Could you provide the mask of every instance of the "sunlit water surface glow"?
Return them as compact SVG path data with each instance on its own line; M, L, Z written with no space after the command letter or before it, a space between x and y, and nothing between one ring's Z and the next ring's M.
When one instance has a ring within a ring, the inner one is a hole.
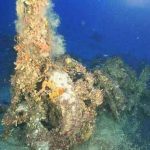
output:
M147 7L149 5L150 7L150 1L148 0L125 0L127 4L127 5L135 7Z

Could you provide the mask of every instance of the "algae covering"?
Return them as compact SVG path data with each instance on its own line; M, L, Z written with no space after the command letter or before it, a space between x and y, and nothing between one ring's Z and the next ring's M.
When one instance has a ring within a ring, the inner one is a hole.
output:
M109 57L103 60L103 58L95 59L89 68L93 74L94 78L95 78L94 83L95 88L103 88L104 97L104 101L102 105L97 109L96 126L95 130L92 137L88 141L81 145L74 147L74 150L121 150L119 149L126 150L149 150L149 133L147 132L145 136L147 135L147 138L143 138L144 134L143 125L145 120L149 120L150 112L149 114L150 102L149 104L150 96L150 89L149 85L150 77L150 66L145 65L137 71L127 65L121 58L117 57Z
M4 138L11 137L15 137L15 140L22 144L22 149L51 150L68 150L66 149L89 150L116 150L121 149L125 150L129 149L133 150L149 148L146 140L144 146L139 148L136 141L141 139L136 136L141 123L138 119L143 116L150 116L149 106L150 92L149 84L150 78L150 67L146 66L139 74L128 66L118 57L108 58L104 61L98 60L91 64L92 68L86 68L79 62L67 55L63 55L65 51L63 37L57 34L56 29L59 24L59 17L54 13L52 1L47 0L17 0L16 5L18 19L16 22L16 28L17 32L15 49L17 53L15 72L11 79L12 93L12 98L11 103L2 120L4 128ZM2 107L2 113L6 108Z
M93 149L98 150L113 150L120 149L127 150L125 149L135 150L148 149L148 145L149 141L145 140L142 146L137 144L141 142L140 132L138 131L141 125L142 121L141 117L149 117L149 102L150 94L149 84L150 76L149 78L150 71L150 67L147 66L138 74L132 69L128 66L119 58L110 58L103 62L97 63L95 68L91 70L91 73L87 72L87 71L80 63L68 56L63 55L59 58L55 59L55 65L60 67L65 68L65 73L62 73L60 78L64 79L67 73L71 79L73 83L74 89L77 95L84 103L89 109L94 110L96 106L100 105L101 93L98 89L103 88L104 98L104 102L99 108L96 122L96 126L95 130L91 130L93 134L90 139L91 133L89 129L87 130L80 130L80 134L82 132L83 141L86 141L85 139L89 139L86 143L82 144L80 137L79 141L80 145L76 145L70 149L81 150L89 150ZM44 124L48 129L49 131L54 127L58 127L60 119L58 116L62 115L61 112L56 110L58 105L56 102L56 98L58 94L54 94L47 93L47 98L52 100L50 105L45 107L48 111L48 118ZM45 91L45 88L51 88L52 92L58 89L56 85L51 80L42 82L41 87L41 92ZM14 138L18 132L22 136L27 131L25 128L25 123L17 126L13 134ZM43 145L38 146L38 148L46 149L45 144L43 138ZM59 72L55 72L51 78L58 77ZM65 122L69 125L70 120L66 118ZM70 147L59 147L59 149L67 149ZM73 131L69 132L72 134L77 129L73 127ZM56 84L62 84L62 80L58 79L59 82ZM60 88L60 94L64 91ZM95 91L91 90L94 85ZM86 117L90 118L88 113ZM57 149L58 143L55 148ZM65 103L64 109L67 103ZM73 142L71 147L74 145ZM32 127L30 133L33 129ZM20 129L25 129L23 131ZM68 134L70 138L72 137ZM65 135L63 138L67 137ZM25 138L23 136L23 141ZM131 88L133 89L131 92ZM69 106L67 109L69 110ZM43 104L47 105L46 103Z
M24 142L29 148L46 150L51 149L68 149L77 143L81 143L89 139L92 135L95 123L96 107L102 104L103 96L101 89L94 88L94 78L92 74L86 70L86 68L76 61L68 56L57 58L58 54L62 54L64 50L63 38L56 34L55 28L58 24L58 19L52 9L52 2L48 0L17 0L16 6L18 18L16 22L16 28L18 33L16 37L16 43L15 49L17 53L15 72L11 79L12 91L12 100L10 106L4 116L2 121L5 128L4 137L8 136L9 134L14 135ZM50 10L49 16L53 16L53 19L48 17L48 10Z
M149 89L148 85L150 78L149 73L150 75L150 66L146 66L138 73L131 68L126 64L125 64L121 58L117 57L113 57L108 59L102 63L98 65L93 69L94 75L97 81L95 86L98 88L102 88L103 89L105 94L104 95L105 102L104 102L108 109L113 113L114 117L119 118L124 114L128 112L133 112L135 113L140 106L138 105L142 105L142 95Z
M111 57L113 58L108 58L104 61L98 62L101 60L97 60L92 67L93 73L96 80L95 85L98 88L102 88L104 93L104 103L98 111L96 132L87 147L92 147L93 143L97 143L96 150L99 146L103 150L107 149L116 150L120 149L127 150L127 149L134 150L145 150L149 149L149 137L144 139L143 136L145 134L149 135L149 133L143 133L145 132L143 128L145 120L149 120L149 114L150 102L149 104L150 96L150 89L149 85L150 77L150 66L146 65L139 69L135 70L127 65L121 58L117 57Z

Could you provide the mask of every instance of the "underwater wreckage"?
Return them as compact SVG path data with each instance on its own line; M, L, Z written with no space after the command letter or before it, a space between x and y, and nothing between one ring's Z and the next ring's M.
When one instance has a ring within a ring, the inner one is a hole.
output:
M16 22L17 38L17 42L15 49L17 52L17 58L15 64L15 74L11 77L12 93L12 100L10 106L4 116L2 121L5 128L5 134L9 133L16 128L19 130L16 136L23 137L26 144L33 149L42 149L46 150L51 149L68 149L73 145L88 140L92 134L95 122L96 111L96 107L102 103L103 99L102 91L93 87L94 81L94 76L85 69L81 64L71 58L67 57L60 60L54 59L64 52L63 38L55 32L55 29L59 23L57 16L53 11L53 5L51 1L47 0L17 0L16 6L18 18Z
M144 107L144 106L140 98L146 95L145 93L150 93L150 92L145 90L146 84L149 79L150 70L149 67L144 68L138 78L135 72L130 68L119 58L108 58L104 63L98 63L89 71L80 63L71 57L64 54L65 50L62 36L57 34L56 29L59 24L59 17L54 13L52 1L48 0L17 0L16 6L18 18L16 22L17 38L17 43L15 47L17 54L15 73L11 78L12 92L12 100L10 106L7 110L2 120L4 128L4 138L10 135L15 136L31 149L41 150L66 150L71 148L75 145L80 144L90 139L94 131L97 112L101 115L102 110L106 109L109 113L113 114L114 119L121 119L125 122L124 124L126 127L126 121L124 116L127 112L135 118L138 109L143 109L144 113L150 116L150 111ZM110 144L108 141L108 145L104 145L103 149L109 149L106 147ZM149 99L150 95L147 94L147 99ZM95 109L99 106L98 111Z

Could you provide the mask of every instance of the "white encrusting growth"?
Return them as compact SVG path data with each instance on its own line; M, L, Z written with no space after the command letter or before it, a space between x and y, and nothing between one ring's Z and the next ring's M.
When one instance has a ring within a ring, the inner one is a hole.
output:
M49 25L51 30L52 28L51 33L51 42L52 46L51 44L52 50L52 57L57 57L65 53L66 49L65 51L65 45L64 38L63 36L58 34L57 31L58 26L60 25L60 21L59 17L53 10L54 5L51 0L50 0L49 5L49 10L47 14L49 19Z
M66 91L60 96L60 101L64 101L65 100L69 102L70 103L75 102L76 98L75 100L75 93L73 91L73 87L72 82L70 78L66 72L54 71L51 76L50 79L50 81L55 82L53 83L57 86L55 87L62 88Z

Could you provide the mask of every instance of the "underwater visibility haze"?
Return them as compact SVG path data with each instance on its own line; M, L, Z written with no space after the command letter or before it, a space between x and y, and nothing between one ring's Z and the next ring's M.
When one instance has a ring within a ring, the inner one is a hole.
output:
M0 74L0 150L92 150L150 150L150 28L150 1L148 0L11 0L1 0L0 3Z

